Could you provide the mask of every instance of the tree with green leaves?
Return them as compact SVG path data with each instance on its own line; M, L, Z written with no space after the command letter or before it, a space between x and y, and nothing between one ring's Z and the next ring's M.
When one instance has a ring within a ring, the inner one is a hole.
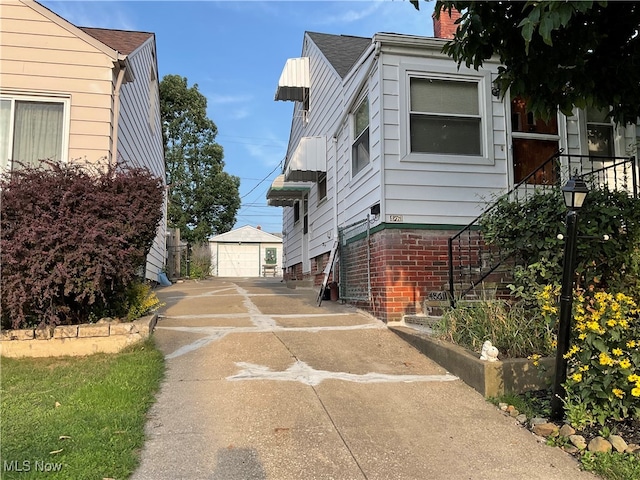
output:
M530 110L539 118L547 118L558 109L568 115L573 107L584 108L611 109L611 116L618 124L635 123L640 114L640 2L594 1L530 1L522 2L500 1L496 2L439 0L435 2L436 15L447 15L452 7L461 12L458 29L453 39L442 50L460 64L479 68L485 60L495 56L502 63L495 83L502 95L520 96L527 99ZM418 0L410 0L418 8Z
M207 99L198 89L197 83L190 88L186 78L176 75L165 75L159 85L159 89L167 178L170 190L168 212L169 226L180 228L182 238L191 243L204 242L211 235L225 233L233 227L240 204L239 189L240 179L224 171L223 148L216 142L217 128L214 122L206 114Z

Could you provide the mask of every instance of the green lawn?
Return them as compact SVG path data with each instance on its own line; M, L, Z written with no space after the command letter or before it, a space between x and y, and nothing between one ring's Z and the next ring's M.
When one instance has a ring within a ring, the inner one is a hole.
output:
M1 359L0 436L0 478L5 479L32 479L37 478L78 480L111 478L119 480L127 478L137 466L139 451L144 442L145 414L153 402L164 371L163 357L150 340L134 346L118 354L99 354L78 358L68 357L37 359Z

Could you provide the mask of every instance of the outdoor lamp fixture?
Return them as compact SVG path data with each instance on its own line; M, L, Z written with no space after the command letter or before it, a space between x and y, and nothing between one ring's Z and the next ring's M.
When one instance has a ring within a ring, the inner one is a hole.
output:
M562 189L565 205L569 211L574 211L580 209L582 206L589 190L585 182L580 177L571 177Z
M564 417L563 406L563 400L565 393L563 385L566 381L567 367L567 361L565 355L569 349L570 338L573 294L573 281L575 273L575 263L577 236L577 212L582 206L589 190L584 181L578 177L572 177L562 189L565 203L567 208L566 221L567 233L565 242L562 284L560 302L560 313L558 335L554 387L551 402L551 419L560 421Z

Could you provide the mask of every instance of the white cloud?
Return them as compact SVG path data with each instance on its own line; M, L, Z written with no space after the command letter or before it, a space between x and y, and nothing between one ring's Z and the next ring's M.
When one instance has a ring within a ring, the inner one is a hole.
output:
M42 1L43 5L58 15L77 26L115 29L126 30L139 30L133 18L128 14L127 9L124 3L117 2L77 1Z
M350 24L370 17L378 12L382 6L382 2L378 1L366 2L368 3L358 2L346 2L336 4L338 10L345 5L350 5L349 9L335 14L326 15L316 18L316 23L320 25L327 24L333 25L338 24Z
M231 115L230 115L233 120L241 120L250 116L250 112L248 108L241 108L235 110L231 112Z
M250 156L259 160L265 166L273 167L279 164L282 160L284 151L286 153L287 143L273 133L260 134L260 140L258 140L254 143L246 143L245 148ZM274 146L278 146L282 148L274 148Z
M212 94L207 96L208 104L226 104L245 103L251 101L251 96L247 95L230 95Z

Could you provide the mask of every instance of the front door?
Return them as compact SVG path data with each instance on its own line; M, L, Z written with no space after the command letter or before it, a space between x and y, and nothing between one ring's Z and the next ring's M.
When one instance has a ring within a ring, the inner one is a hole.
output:
M516 97L511 102L511 123L513 147L512 152L514 185L526 179L526 183L545 185L557 183L559 174L557 162L552 162L543 169L530 176L529 175L559 150L558 120L555 115L547 122L534 119L533 114L527 111L526 103L521 97Z

